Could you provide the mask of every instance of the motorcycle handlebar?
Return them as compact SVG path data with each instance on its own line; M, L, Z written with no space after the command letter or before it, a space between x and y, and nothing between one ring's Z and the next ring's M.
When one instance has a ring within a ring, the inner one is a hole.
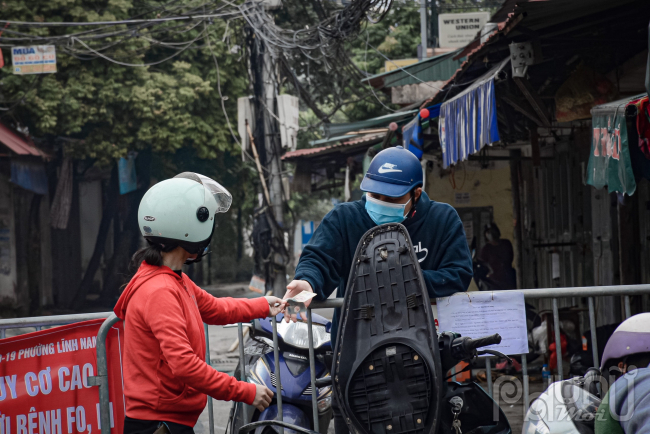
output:
M477 349L483 347L495 344L500 344L502 340L501 336L498 333L496 334L475 339L470 338L465 341L464 346L466 351L472 351Z
M469 347L474 350L478 348L487 347L488 345L501 344L501 336L499 333L495 333L495 334L476 339L471 339L468 343Z

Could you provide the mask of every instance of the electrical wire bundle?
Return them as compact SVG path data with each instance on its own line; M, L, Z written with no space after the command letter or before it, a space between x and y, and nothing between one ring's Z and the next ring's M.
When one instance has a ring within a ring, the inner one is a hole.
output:
M258 36L263 39L266 45L272 52L273 56L277 57L280 53L288 54L288 52L296 51L312 60L320 58L330 58L339 54L338 50L343 42L357 35L364 20L368 19L372 22L378 22L389 10L393 0L358 0L352 2L332 16L322 21L313 27L297 30L287 30L276 25L272 17L264 11L263 7L244 9L247 4L240 6L242 14Z
M206 38L208 30L203 24L210 23L215 19L226 19L241 18L242 11L254 6L240 7L229 3L213 2L194 4L174 0L160 6L152 8L125 20L86 22L30 22L7 20L0 20L0 26L4 27L0 36L0 47L10 47L37 44L42 45L56 45L58 50L81 60L88 60L99 57L123 66L134 67L152 66L165 62L177 56L191 47L197 42ZM148 63L132 63L133 59L141 56L153 47L162 47L172 50L171 56ZM137 49L124 52L120 50L127 42L136 42ZM156 18L144 18L152 15Z
M366 86L360 84L360 80L368 75L360 70L350 57L344 44L360 34L362 23L366 21L379 22L389 11L393 0L358 0L349 3L328 18L320 1L314 2L314 8L320 4L319 23L297 30L289 30L277 25L261 4L242 13L248 25L270 54L274 61L278 62L283 76L288 78L302 100L323 122L327 122L342 106L351 102L351 96L357 101L372 97ZM313 67L329 73L326 83L314 83L310 86L311 78L308 70ZM318 104L332 107L329 113L325 113ZM322 89L326 89L326 95L321 94Z
M208 36L213 29L213 20L239 21L252 31L277 63L284 76L289 78L304 102L325 122L345 104L351 101L366 99L369 95L365 86L359 86L360 79L368 75L356 66L345 49L345 43L358 35L364 21L378 22L389 11L393 0L354 0L329 16L321 11L318 22L303 29L291 30L278 26L259 0L249 0L244 2L227 0L197 1L172 0L145 10L125 20L85 22L26 21L0 20L0 48L29 45L56 45L57 50L81 60L100 58L125 67L144 67L157 65L170 60L200 43L211 48ZM324 103L333 107L330 113L320 111L312 93L321 86L311 87L301 68L306 64L331 72L331 79L327 83L332 91L331 95L316 97L320 105ZM150 57L150 51L157 48L167 50ZM317 5L324 9L319 0Z

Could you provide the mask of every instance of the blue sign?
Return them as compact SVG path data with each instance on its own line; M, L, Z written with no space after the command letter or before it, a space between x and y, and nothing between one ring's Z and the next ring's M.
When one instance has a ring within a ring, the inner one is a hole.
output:
M137 190L137 179L135 167L135 163L136 153L131 153L125 158L121 158L118 162L118 169L120 188L120 194L125 194Z

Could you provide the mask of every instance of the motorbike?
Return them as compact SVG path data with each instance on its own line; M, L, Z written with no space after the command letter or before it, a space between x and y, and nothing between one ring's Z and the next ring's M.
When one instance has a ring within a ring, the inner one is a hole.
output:
M456 382L445 382L444 388L441 417L436 431L440 433L454 432L501 434L513 434L506 416L496 402L477 383L463 384ZM496 351L486 349L478 351L483 347L501 342L499 334L477 339L472 339L453 332L438 333L438 343L440 348L441 366L444 372L448 371L460 361L470 361L480 355L488 354L508 359L508 357ZM268 417L253 417L245 427L240 423L234 423L231 434L253 432L257 434L278 432L278 427L285 427L285 433L296 433L315 434L311 423L300 422L292 424L283 408L285 422L274 421L271 416L277 414L277 409L268 413ZM322 404L319 393L319 409L331 406L331 375L316 380L317 386L327 388L326 402ZM319 420L320 432L325 434L331 418L331 408L328 408L330 414ZM524 434L542 434L534 431L524 432ZM308 408L302 413L308 418ZM456 426L463 431L455 431ZM283 406L285 397L283 392Z
M596 368L589 368L584 376L552 383L540 397L534 401L527 412L521 434L593 434L596 413L601 403L601 371Z
M496 402L476 383L463 384L456 382L446 382L439 428L438 433L456 432L502 434L511 434L512 430L506 416ZM442 372L447 372L461 361L470 362L481 355L491 355L510 360L508 356L490 349L478 349L501 342L501 337L497 334L481 338L473 339L469 337L464 337L457 333L449 332L443 332L438 335ZM459 430L454 430L457 425ZM444 380L449 380L450 376Z
M429 297L410 236L403 225L389 223L374 227L364 234L357 247L341 311L341 320L333 358L326 325L318 330L314 326L314 348L321 359L317 360L315 387L318 387L318 406L327 422L318 421L321 432L326 432L331 414L331 396L335 394L343 419L352 434L421 434L456 433L511 434L512 430L503 411L477 383L465 384L451 382L446 373L461 361L469 362L481 355L490 354L510 360L507 356L487 347L502 342L499 334L475 339L451 332L436 333ZM257 434L272 433L280 426L302 433L313 433L310 427L311 390L305 393L310 382L309 374L303 381L299 375L281 367L282 383L286 390L281 390L284 405L295 408L293 419L287 416L288 409L283 408L284 419L282 423L271 420L278 411L274 406L252 417L255 422L238 425L240 434L253 431ZM307 371L308 358L304 356L308 337L306 324L299 322L294 330L287 322L277 327L284 363L288 364L288 354L302 350L304 359L302 370ZM274 385L272 356L265 354L246 377L259 384ZM260 321L254 326L255 336L265 332L268 339L271 329ZM331 366L331 375L326 369Z
M272 322L270 318L254 320L250 331L251 338L247 342L244 349L247 382L264 385L277 395L277 385L276 374L279 370L281 381L282 411L284 424L275 421L278 415L277 399L275 397L270 406L261 412L254 407L243 403L234 403L231 408L230 423L230 434L236 434L244 425L253 426L255 434L267 434L280 433L279 426L302 428L301 430L287 428L283 431L288 434L313 431L313 420L311 374L308 353L308 329L306 321L302 321L287 323L282 320L283 314L276 316L279 352L279 369L275 366L272 337ZM331 402L332 398L331 385L322 384L322 377L328 377L332 359L332 348L330 338L331 322L325 318L316 314L312 314L313 333L315 357L315 371L318 391L317 396L320 433L325 434L332 418ZM239 364L235 373L238 379L241 366Z

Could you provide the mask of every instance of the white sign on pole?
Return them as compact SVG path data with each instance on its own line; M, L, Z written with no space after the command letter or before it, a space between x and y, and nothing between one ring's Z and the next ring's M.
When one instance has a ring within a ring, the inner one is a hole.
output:
M250 140L246 125L247 120L252 133L255 127L250 97L247 96L238 98L237 104L238 114L238 133L241 141L242 153L242 161L246 161L245 154L250 148Z
M439 14L439 43L441 48L457 48L464 47L475 39L477 35L486 24L490 18L489 12L474 12L470 13L446 14Z
M12 47L12 64L14 74L19 75L32 74L53 73L57 73L56 62L56 55L55 46L49 45L43 45L39 46Z
M299 128L299 99L294 96L284 94L277 97L278 112L280 124L281 142L283 147L295 150L297 145L297 135Z
M488 348L510 355L528 354L527 328L524 297L523 293L519 291L512 291L495 293L474 291L465 293L458 293L449 297L437 298L437 304L439 327L439 331L452 331L471 338L480 338L498 333L502 338L501 344L489 346Z

